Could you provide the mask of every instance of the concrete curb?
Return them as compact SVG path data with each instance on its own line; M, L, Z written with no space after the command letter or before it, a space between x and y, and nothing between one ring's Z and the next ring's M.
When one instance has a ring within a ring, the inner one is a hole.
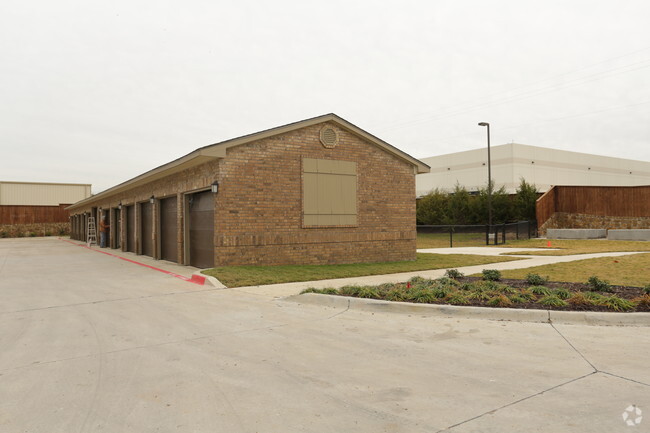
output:
M385 312L431 316L471 318L500 321L514 321L540 323L573 324L599 326L650 326L650 313L629 313L577 312L546 310L460 306L398 302L310 293L286 297L284 300L293 302L359 310L373 312Z
M208 284L211 285L216 288L223 289L224 289L228 288L224 285L216 278L202 273L202 270L197 270L199 271L195 271L192 275L192 279L194 279L195 274L198 278L203 279L204 279L204 285Z

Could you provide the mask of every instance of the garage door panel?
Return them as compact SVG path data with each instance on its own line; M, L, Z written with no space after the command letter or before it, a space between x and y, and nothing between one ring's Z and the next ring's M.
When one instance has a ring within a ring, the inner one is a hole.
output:
M132 205L126 207L126 222L127 226L126 228L127 236L126 243L127 251L132 252L136 252L135 233L135 209Z
M191 202L189 216L190 265L202 268L214 267L214 198L212 193L208 191L195 194L191 197Z
M148 256L153 256L153 241L152 237L153 221L153 205L148 202L141 204L141 230L142 250L142 254Z
M161 239L160 243L161 247L161 258L165 260L176 262L178 261L177 220L177 201L176 197L161 200L160 204L161 206L161 221L160 225L161 231Z

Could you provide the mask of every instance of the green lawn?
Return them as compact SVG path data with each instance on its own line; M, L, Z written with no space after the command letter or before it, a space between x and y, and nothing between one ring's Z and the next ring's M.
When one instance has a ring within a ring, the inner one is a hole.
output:
M437 269L443 269L516 260L511 257L494 257L470 255L461 255L417 254L417 261L330 265L299 265L277 266L240 266L218 267L203 271L203 273L218 278L226 287L239 287L303 281L313 281L317 280L410 272Z
M524 248L548 248L549 241L552 248L558 248L561 250L555 251L551 250L547 251L522 253L518 252L512 254L535 255L551 255L555 256L592 253L607 252L630 251L646 251L650 252L650 242L636 241L620 241L602 240L598 239L594 240L570 240L537 239L508 241L506 245L500 245L500 247Z
M516 270L508 270L502 271L503 278L523 279L528 273L534 273L544 276L548 276L551 281L566 282L576 282L585 283L590 276L594 275L615 285L621 285L643 287L650 284L650 253L648 254L638 254L626 256L591 259L548 265Z

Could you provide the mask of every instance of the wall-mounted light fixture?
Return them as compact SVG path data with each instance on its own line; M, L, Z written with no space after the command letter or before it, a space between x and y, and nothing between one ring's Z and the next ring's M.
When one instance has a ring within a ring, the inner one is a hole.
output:
M118 205L118 209L121 210L122 209L122 205L121 201Z
M153 204L155 201L155 199L153 195L152 195L149 200L149 203Z
M218 194L219 185L217 181L214 181L211 185L211 192L216 194L217 192Z

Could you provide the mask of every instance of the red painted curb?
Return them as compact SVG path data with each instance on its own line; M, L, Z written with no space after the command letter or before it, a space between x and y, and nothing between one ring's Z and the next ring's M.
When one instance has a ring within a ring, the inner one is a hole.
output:
M157 271L182 280L188 282L200 285L204 285L205 281L205 277L194 275L190 278L152 266L126 258L109 253L104 251L93 249L84 244L80 244L61 238L57 238L60 240L71 244L76 246L85 248L92 251L100 253L132 263L141 266Z
M193 274L191 278L192 282L196 283L197 284L204 285L206 280L206 277L201 275Z

